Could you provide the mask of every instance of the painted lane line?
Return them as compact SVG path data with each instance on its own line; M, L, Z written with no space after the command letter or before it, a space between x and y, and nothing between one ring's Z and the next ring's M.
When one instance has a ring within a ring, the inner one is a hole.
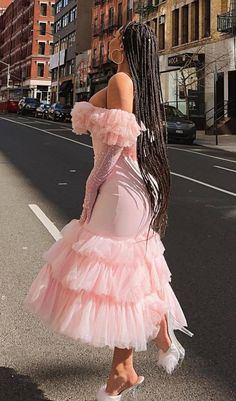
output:
M185 149L177 148L170 146L167 147L173 150L182 151L195 154L196 155L197 155L213 158L229 162L236 163L236 160L232 160L228 159L215 156L202 153L196 152L189 150Z
M23 123L14 121L6 118L0 117L0 119L1 119L17 124L28 127L29 128L37 130L41 132L46 133L52 136L54 136L58 138L66 140L78 144L76 145L81 145L89 148L93 148L92 146L66 137L61 136L46 130L36 127Z
M47 128L51 131L72 131L72 129L66 128Z
M220 166L216 165L212 166L214 167L226 170L232 172L236 173L236 170L232 169L230 169Z
M36 216L41 222L52 236L56 241L63 237L62 236L60 232L56 226L54 224L45 214L40 208L38 205L34 204L30 204L28 205L33 212Z
M236 193L228 191L223 189L206 183L189 177L176 173L171 172L171 174L197 183L219 191L235 197L236 197Z

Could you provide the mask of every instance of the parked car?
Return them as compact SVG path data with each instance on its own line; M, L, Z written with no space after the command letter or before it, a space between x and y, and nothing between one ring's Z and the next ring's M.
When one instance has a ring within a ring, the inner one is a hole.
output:
M37 106L35 113L35 117L39 117L45 119L47 119L48 111L48 110L50 106L50 104L46 103L42 103L38 108Z
M30 114L34 115L35 113L36 108L40 106L40 101L36 98L24 97L19 101L18 106L18 114L22 114L22 115L26 114Z
M71 119L71 109L72 109L70 105L66 105L59 103L55 103L51 105L48 110L48 119L52 119L54 121L70 121Z
M17 100L9 99L11 100L0 101L0 111L11 113L16 113L18 109L18 100Z
M166 116L166 120L168 136L169 141L177 141L181 140L188 144L193 144L193 142L196 138L196 126L194 122L188 119L186 115L183 114L180 110L175 107L169 105L165 105Z

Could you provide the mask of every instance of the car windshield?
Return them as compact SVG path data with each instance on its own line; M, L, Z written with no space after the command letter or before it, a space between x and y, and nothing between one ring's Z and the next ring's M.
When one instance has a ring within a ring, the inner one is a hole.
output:
M64 105L60 104L56 104L55 107L55 109L60 110L62 110L64 107Z
M27 98L24 100L28 103L39 103L40 104L39 100L34 98Z
M184 118L185 116L180 110L172 106L165 106L166 115L167 117Z

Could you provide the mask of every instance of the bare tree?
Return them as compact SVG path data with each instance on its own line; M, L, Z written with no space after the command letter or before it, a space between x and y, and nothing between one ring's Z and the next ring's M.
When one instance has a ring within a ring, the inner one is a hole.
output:
M205 46L200 46L192 53L183 53L183 57L185 57L185 61L179 70L178 85L182 90L184 99L186 103L186 114L189 119L189 115L191 96L189 95L189 91L194 88L203 88L205 84L206 77L212 74L214 75L217 68L217 72L224 71L227 66L228 68L231 59L228 51L218 54L213 54L207 53L207 62L205 61L205 57L201 56L204 55L205 51L203 53Z

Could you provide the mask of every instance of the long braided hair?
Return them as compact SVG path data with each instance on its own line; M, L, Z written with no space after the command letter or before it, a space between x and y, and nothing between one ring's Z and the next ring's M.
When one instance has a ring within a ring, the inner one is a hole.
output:
M135 21L131 21L120 29L123 46L133 80L135 95L135 114L138 123L143 122L146 128L137 138L137 157L139 168L149 195L151 204L152 216L148 231L152 229L160 234L160 238L164 237L168 220L168 216L167 212L170 192L170 170L167 153L167 135L165 120L165 112L163 104L160 80L158 48L157 39L155 33L148 25Z

